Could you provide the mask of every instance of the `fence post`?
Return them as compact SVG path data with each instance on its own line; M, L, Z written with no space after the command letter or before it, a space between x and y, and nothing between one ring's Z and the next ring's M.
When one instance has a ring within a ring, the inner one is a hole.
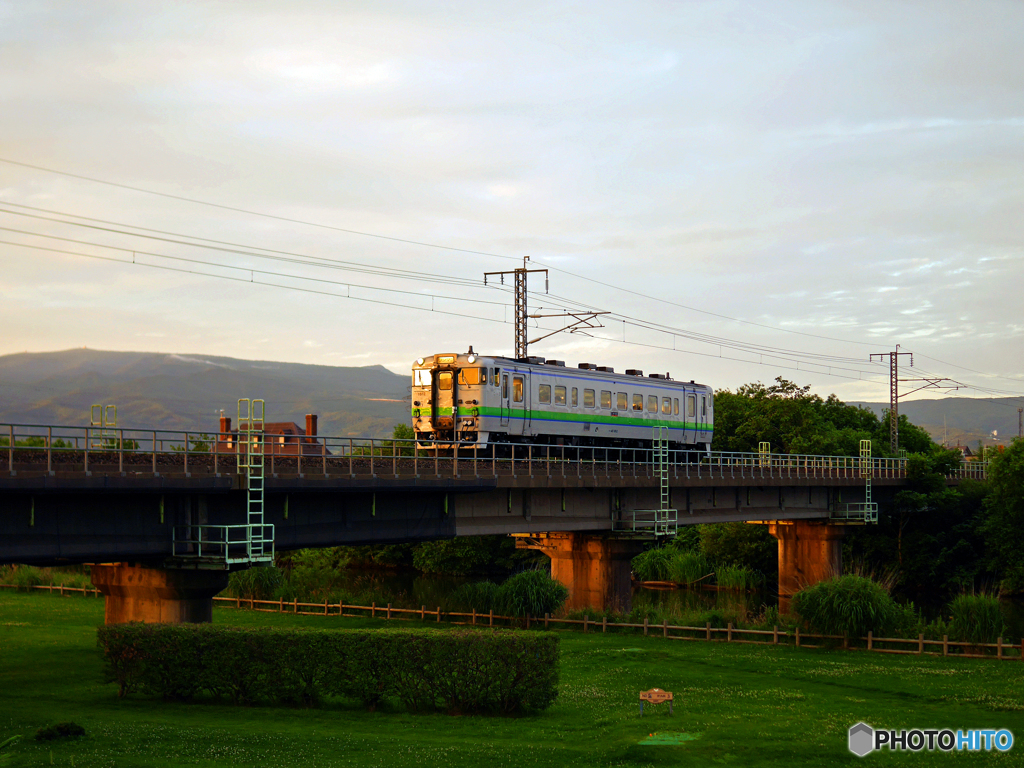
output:
M917 654L923 654L924 646L924 637L923 633L919 634L918 643L918 649Z
M943 635L943 656L948 656L948 635ZM1022 640L1022 649L1024 649L1024 640Z
M778 644L778 625L774 625L773 632L773 644L776 645Z
M583 622L583 631L584 633L588 633L588 615L584 613Z
M425 605L421 605L421 621L425 621L425 613L426 613L425 609Z
M607 627L607 617L606 615L602 617L602 633L606 633ZM1022 649L1024 649L1024 641L1022 641ZM1024 656L1024 652L1022 652L1022 656Z
M711 627L710 622L706 622L706 640L710 641L711 639Z
M471 610L472 614L472 618L471 621L472 625L476 626L476 611L474 606Z
M236 595L236 609L240 609L240 597L237 597Z
M525 623L525 627L528 631L530 628L530 614L528 613L526 614Z
M1001 636L997 638L997 659L1002 659L1003 655L1003 639Z
M437 608L437 623L440 623L441 619L441 608L439 605Z
M667 619L663 619L663 637L668 637L668 624Z
M493 621L494 615L493 610L492 608L489 612L489 626L493 626Z
M646 615L644 618L644 635L648 637L649 623L648 618Z
M293 613L297 615L298 611L297 610L297 597L293 599Z
M392 618L391 613L391 604L392 606L391 602L387 603L386 614L386 619L389 620Z
M546 631L549 627L549 624L550 614L545 612L544 625Z
M327 616L328 614L328 601L325 597L325 601L324 606L325 611L324 615Z
M733 626L732 622L728 622L727 627L727 642L732 642L732 638Z
M800 647L800 630L798 626L795 630L795 645L796 647Z
M869 630L867 636L867 650L873 650L873 631Z
M371 618L375 618L375 615L376 605L374 600L371 604Z

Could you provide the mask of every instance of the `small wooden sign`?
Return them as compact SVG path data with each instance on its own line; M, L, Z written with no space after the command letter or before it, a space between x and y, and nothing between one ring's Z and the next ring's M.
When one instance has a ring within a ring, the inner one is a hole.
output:
M668 702L670 706L669 708L670 714L672 714L673 702L673 693L658 688L654 688L647 691L643 691L639 693L640 705L640 713L642 717L643 711L644 703L647 702L653 705Z

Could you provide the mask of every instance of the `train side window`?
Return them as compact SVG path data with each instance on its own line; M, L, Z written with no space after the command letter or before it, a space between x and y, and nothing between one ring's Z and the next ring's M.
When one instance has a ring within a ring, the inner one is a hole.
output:
M432 382L430 370L417 370L413 372L414 374L414 386L430 386Z
M658 409L658 397L655 395L649 395L647 401L647 411L651 413L657 413Z
M671 415L671 398L665 397L662 400L662 414L667 415Z
M706 396L702 395L701 398L701 415L703 420L706 420L707 412Z
M538 391L538 399L541 404L550 404L551 400L551 385L547 384L540 384Z
M502 387L501 396L503 399L507 399L509 395L509 385L508 387L509 378L507 374L502 378Z
M566 386L555 386L554 391L554 404L564 406L566 405Z
M438 374L438 389L444 391L451 391L453 384L453 374L449 371L443 371Z
M601 391L600 398L600 404L602 409L611 409L612 399L612 393L609 391Z
M492 385L495 387L499 387L500 368L494 368L493 371Z
M595 390L591 389L584 389L583 394L583 404L585 408L595 408Z
M616 409L619 411L626 411L628 407L628 397L627 393L617 393L616 398Z
M524 396L524 377L514 376L513 379L513 402L523 402Z
M679 402L679 398L673 398L673 413L678 416L680 412Z
M578 407L579 402L578 397L578 388L573 387L571 391L571 407Z
M634 411L643 411L644 406L643 399L643 395L639 394L633 394L632 409Z
M686 396L686 417L692 419L696 417L696 396L691 394Z
M481 381L486 381L486 373L481 379L481 372L485 369L477 368L461 368L458 374L458 383L461 385L476 385L481 383Z

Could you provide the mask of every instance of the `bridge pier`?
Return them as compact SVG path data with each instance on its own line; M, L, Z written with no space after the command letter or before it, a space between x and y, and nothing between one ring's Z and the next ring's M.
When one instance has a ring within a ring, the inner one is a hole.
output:
M203 623L212 621L212 597L227 587L228 574L224 571L166 569L133 563L92 564L92 582L105 596L105 621L107 625L131 622L160 623Z
M779 591L779 612L787 615L790 611L790 602L794 594L802 589L841 573L842 569L842 557L841 540L846 531L846 526L820 521L801 520L783 521L769 522L769 532L778 539Z
M570 594L565 606L569 610L592 608L599 611L610 609L627 612L631 609L631 559L642 551L643 543L632 539L615 537L611 535L568 532L548 532L517 539L517 547L540 550L551 559L551 573L553 578L566 586Z

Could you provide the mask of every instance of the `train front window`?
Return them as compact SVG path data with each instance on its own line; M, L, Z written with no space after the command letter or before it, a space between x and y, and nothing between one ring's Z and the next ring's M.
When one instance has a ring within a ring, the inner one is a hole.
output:
M453 387L453 374L449 371L443 371L438 373L438 389L442 391L450 391Z
M432 382L431 370L413 370L413 386L430 386Z
M482 379L481 375L484 369L478 368L463 368L459 370L458 381L459 385L477 385L481 383ZM482 380L486 381L486 375L484 372Z
M523 402L524 396L524 378L516 376L513 379L513 402Z

